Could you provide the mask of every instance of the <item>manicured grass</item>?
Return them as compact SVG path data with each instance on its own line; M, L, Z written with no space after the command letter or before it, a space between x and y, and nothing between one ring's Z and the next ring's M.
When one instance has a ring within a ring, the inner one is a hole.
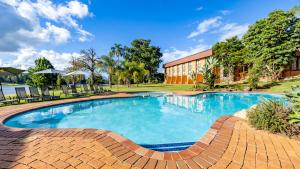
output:
M106 87L104 88L119 92L134 91L193 91L194 89L192 84L140 84L139 86L136 85L132 85L129 87L125 85L113 85L113 87L112 88ZM282 93L285 91L289 91L293 85L300 85L300 79L294 79L296 80L282 81L271 85L268 84L270 83L262 83L258 86L262 86L260 90L259 91L269 92L276 93ZM228 88L240 90L242 90L249 85L245 84L235 84L233 85L228 85L230 86L222 85L217 85L215 89L213 90L219 91ZM269 85L269 87L265 87L268 86Z
M279 82L277 85L271 87L271 88L266 90L266 91L271 92L278 93L282 93L286 91L290 91L291 90L291 86L296 85L300 85L300 79L297 79L293 80Z

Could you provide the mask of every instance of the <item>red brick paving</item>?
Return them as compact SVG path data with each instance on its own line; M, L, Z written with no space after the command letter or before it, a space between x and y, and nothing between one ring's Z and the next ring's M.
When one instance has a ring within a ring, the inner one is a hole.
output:
M195 144L186 150L176 153L172 152L166 153L158 152L146 149L117 134L108 131L91 129L18 129L0 126L0 168L34 168L38 169L45 168L89 168L93 169L98 168L110 168L121 169L126 168L173 169L227 168L291 168L295 169L300 168L300 142L286 137L267 133L268 132L258 131L248 126L246 122L236 117L221 117L215 123L201 139ZM128 94L116 94L109 96L96 96L88 98L84 98L46 102L9 106L0 108L0 118L2 121L6 118L12 115L23 111L50 105L68 103L66 102L80 101L110 97L132 97Z

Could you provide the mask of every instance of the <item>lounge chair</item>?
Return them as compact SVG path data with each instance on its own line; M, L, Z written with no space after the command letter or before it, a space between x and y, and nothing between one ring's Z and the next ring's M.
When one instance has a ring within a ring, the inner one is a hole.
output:
M30 97L27 95L25 87L16 87L15 89L17 96L18 99L20 100L24 100L28 102L31 102L39 100L37 99L39 98L34 98Z
M62 87L63 93L64 95L65 93L65 97L66 96L70 95L74 97L79 96L79 94L76 89L76 86L75 85L71 85L71 94L69 91L68 87L65 85L60 86Z
M0 103L2 103L6 105L7 104L11 104L15 102L19 102L19 100L17 99L11 99L13 98L6 99L6 98L3 92L2 87L1 85L0 90Z
M104 92L111 92L111 90L107 89L105 89L101 86L99 85L100 90L102 90Z
M90 85L90 92L93 94L97 94L97 90L93 87L95 86L90 84L89 87Z
M93 89L96 94L100 94L101 92L98 87L97 85L93 85Z
M47 87L42 87L41 89L42 95L44 98L45 99L55 100L56 99L60 99L60 97L58 96L54 96L50 95L49 90L49 88Z
M37 87L30 86L29 89L31 98L34 98L38 100L40 99L44 100L43 96L41 96L39 92Z
M84 94L85 93L86 94L90 93L94 94L95 93L91 90L89 90L87 84L82 84Z
M98 94L103 94L104 92L105 91L101 88L102 87L98 85L94 85L94 87L97 91Z

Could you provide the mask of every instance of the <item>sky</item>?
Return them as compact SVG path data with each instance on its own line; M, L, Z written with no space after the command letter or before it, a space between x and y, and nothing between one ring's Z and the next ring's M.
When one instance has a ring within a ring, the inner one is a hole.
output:
M68 1L56 0L0 0L0 66L10 66L25 69L34 65L34 60L39 57L45 57L50 60L56 69L62 70L69 66L69 62L72 57L79 57L81 49L94 48L99 56L107 54L113 44L118 43L129 46L131 41L138 38L150 39L152 44L160 47L163 54L163 63L164 63L202 51L210 48L217 42L233 36L237 36L241 37L247 30L249 25L262 18L266 17L268 13L276 9L288 10L295 6L300 5L300 0L183 0L153 0L149 1L137 0L72 0Z

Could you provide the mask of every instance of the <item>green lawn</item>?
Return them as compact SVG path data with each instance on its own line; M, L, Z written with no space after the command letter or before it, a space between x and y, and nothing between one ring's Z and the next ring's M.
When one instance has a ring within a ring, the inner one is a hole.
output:
M113 87L112 88L106 87L104 88L119 92L126 91L192 91L194 90L193 85L189 84L145 84L137 86L132 84L129 88L125 85L113 85ZM294 80L284 81L274 84L268 86L268 83L261 83L260 86L264 86L264 89L260 89L260 91L270 92L279 93L290 90L291 86L296 85L300 85L300 79L296 79L298 80ZM234 89L243 90L246 86L247 88L247 84L238 84L234 85L229 85L229 88ZM214 90L218 91L223 89L226 88L225 85L220 85Z
M283 92L291 90L291 86L296 85L300 85L300 79L294 79L296 80L285 81L279 82L277 85L273 86L269 89L266 90L269 92L281 93Z

